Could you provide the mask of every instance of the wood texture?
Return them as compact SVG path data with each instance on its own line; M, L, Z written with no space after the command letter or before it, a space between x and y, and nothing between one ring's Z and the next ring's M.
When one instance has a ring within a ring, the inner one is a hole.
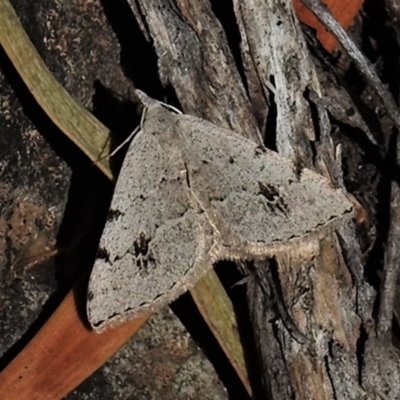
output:
M40 332L23 351L0 375L0 392L4 399L28 398L33 399L59 399L75 387L100 366L144 323L145 319L135 320L119 328L100 335L95 334L86 329L78 313L73 293L71 292ZM201 39L200 47L195 43L191 49L197 49L202 56L210 55L210 59L203 59L203 64L192 63L188 60L181 65L182 70L169 71L168 58L164 51L165 43L156 43L156 49L162 57L161 77L167 82L172 83L185 111L202 116L258 139L257 126L262 127L265 121L256 118L252 112L254 105L248 102L231 54L221 28L213 18L211 10L197 1L193 6L182 7L181 13ZM236 352L225 349L232 347L220 327L221 310L217 307L215 311L208 305L210 300L215 304L214 296L210 293L196 290L194 297L202 314L232 361L245 385L248 387L246 372L243 368L243 359L242 348ZM314 371L310 359L295 358L291 372L296 374L298 389L301 394L306 381L316 389L323 383L323 374L320 369L315 375L306 377L314 381L300 379L306 371ZM349 9L341 21L346 25L356 11L355 2L338 2L331 1L331 8L335 5L341 10ZM0 17L10 20L14 18L5 0L0 0ZM160 26L155 20L147 20L147 24L153 32L147 32L148 36L155 35ZM151 8L151 2L143 2L138 18L149 17L150 13L143 12ZM203 91L205 75L213 83L211 92ZM5 46L10 37L0 32L0 40L8 54L10 48ZM326 48L333 48L326 35L319 34ZM307 20L303 8L297 8L302 20ZM226 316L227 321L233 316L229 305ZM16 25L9 25L8 35L13 33ZM258 115L262 115L266 108L266 102L259 110ZM9 56L18 66L18 57ZM349 348L354 351L354 343L349 341ZM105 146L104 137L97 145ZM164 19L163 23L170 23L171 19ZM216 42L220 45L215 48L211 46ZM358 8L363 1L357 1ZM48 110L50 116L54 111ZM107 134L102 127L101 132ZM85 143L77 145L85 147ZM263 92L259 89L258 96ZM206 299L200 299L205 295Z
M350 263L340 266L342 246L333 234L321 247L319 259L302 262L294 250L285 257L277 259L275 283L263 275L270 269L263 265L256 269L260 284L249 285L248 294L264 380L264 397L269 391L274 399L301 398L333 399L335 392L343 394L347 398L357 398L360 390L357 379L357 362L356 345L361 320L356 301L358 288L348 278L348 267L358 282L362 274L353 230L342 235L353 250ZM250 1L233 3L245 49L241 49L247 86L251 88L261 85L259 92L266 98L272 97L276 107L275 132L275 144L279 152L293 159L297 164L311 167L337 182L341 180L341 174L332 140L330 123L320 96L322 89L298 23L292 14L291 2L287 1L262 2ZM230 117L231 105L228 100L236 96L240 100L243 95L242 83L236 80L237 75L226 39L217 21L210 22L212 15L207 3L178 2L173 6L168 2L160 0L137 1L132 6L137 19L144 18L143 31L154 43L163 80L173 86L184 111L200 115L212 105L212 111L205 116L218 124L220 116ZM343 346L341 362L326 352L330 342L334 346ZM243 125L231 118L224 123L239 133L249 136L249 130L243 131ZM219 97L204 82L205 75L217 89L224 87L224 95ZM263 289L278 284L277 292L282 292L280 301ZM333 310L328 308L324 297L330 287ZM199 110L193 105L197 98L208 106ZM339 281L331 288L327 282L333 282L336 266L340 271L335 278ZM190 76L190 97L186 96L187 76ZM349 372L349 381L340 382L340 376ZM297 339L301 336L292 333L296 330L308 339L302 342ZM234 105L250 109L247 104L240 101ZM207 66L213 64L213 76L209 78L210 71ZM288 311L284 317L277 309L285 310L285 304ZM343 318L330 314L344 312ZM368 291L368 287L362 287L361 291ZM194 51L187 52L187 47ZM256 81L250 82L256 76Z
M32 94L55 124L93 161L97 161L99 157L109 153L109 130L81 105L75 101L55 79L43 62L25 33L10 3L6 0L0 0L0 42ZM75 386L68 386L71 390L85 379L90 374L83 371L94 371L105 362L114 353L98 353L104 356L102 362L92 363L91 358L85 356L92 339L97 346L103 346L102 342L97 342L96 335L88 335L85 340L75 342L76 336L64 337L72 345L65 350L71 349L73 354L64 353L64 358L42 358L41 348L47 346L47 332L56 331L58 321L70 318L71 328L81 329L83 322L79 318L72 302L68 300L63 308L58 308L51 319L45 325L43 334L37 336L29 352L25 348L0 375L10 377L10 371L18 376L18 371L24 371L32 356L37 362L36 372L41 370L40 365L44 365L48 371L54 368L60 371L60 380L65 370L67 386L72 381ZM200 308L206 321L210 321L210 326L219 341L224 344L223 347L237 372L245 387L250 388L238 332L227 329L216 332L215 326L231 326L233 311L230 300L221 285L213 285L213 292L209 292L207 284L198 288L194 287L191 291L199 302L213 302L216 306L210 309ZM37 387L35 373L27 375L23 382L17 379L12 381L12 385L6 385L9 379L1 381L0 391L4 396L12 395L23 389L28 394L30 388L35 395L40 396L40 390L47 395L48 389L46 385ZM118 333L114 338L111 330L107 335L107 341L103 343L116 351L132 335L128 329L120 331L126 334L124 341ZM70 377L70 369L69 360L74 359L75 352L81 355L80 368L76 370L77 374ZM109 179L114 179L108 160L106 158L96 163ZM49 392L55 399L65 394L63 385L53 386ZM214 281L218 279L213 271L209 271L208 278ZM225 343L235 343L226 347ZM52 351L56 351L56 347L52 347ZM30 69L25 68L29 63ZM81 373L81 380L77 379ZM244 118L241 123L246 123ZM217 321L213 325L211 321ZM223 306L219 307L220 302Z

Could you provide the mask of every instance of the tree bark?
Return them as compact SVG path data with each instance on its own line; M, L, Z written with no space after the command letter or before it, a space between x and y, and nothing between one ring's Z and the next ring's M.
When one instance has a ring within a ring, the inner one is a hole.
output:
M369 136L368 127L348 93L335 81L333 85L326 68L318 71L310 54L289 0L259 1L234 1L234 13L240 36L240 56L234 58L221 25L207 1L130 0L130 4L146 36L153 44L157 54L161 80L164 85L173 88L184 112L201 116L255 140L265 135L265 141L285 156L293 159L299 167L307 166L330 178L335 185L343 185L340 148L334 145L328 111L345 126L358 125ZM377 341L372 311L376 291L365 281L360 249L355 234L355 227L351 224L321 237L319 255L309 260L300 260L296 255L296 248L286 259L277 259L250 267L254 278L248 281L248 297L251 320L259 353L265 393L273 399L331 399L394 398L400 393L397 376L399 369L397 354L389 341ZM356 115L355 119L335 109L335 102L343 107L351 107ZM335 101L327 99L328 91L334 94ZM382 375L380 369L387 371L388 375Z
M377 138L376 132L391 133L393 122L389 117L398 114L397 106L375 98L374 92L352 87L350 59L343 55L337 61L323 51L307 28L301 29L289 0L234 0L230 3L189 0L127 0L142 32L132 31L132 40L127 46L136 57L136 68L142 55L134 49L142 33L148 43L143 57L152 58L156 53L158 82L150 82L149 71L137 71L131 75L135 85L150 95L163 92L168 103L178 103L185 113L199 116L268 146L294 161L299 168L308 167L331 179L333 185L345 187L366 206L369 217L363 228L348 224L320 235L318 255L312 254L308 258L300 257L301 249L294 249L289 254L259 263L238 266L249 276L246 280L249 317L262 377L249 376L252 383L261 380L264 388L252 387L254 398L290 399L400 399L400 376L399 356L388 335L377 336L376 309L379 304L375 289L379 287L376 270L383 258L383 250L378 259L367 260L375 239L370 233L377 225L383 202L367 202L369 191L378 194L377 184L371 189L371 174L366 173L366 182L357 172L352 159L362 160L373 159L375 168L390 164L392 168L385 186L397 188L397 165L385 162L389 134L383 141ZM387 10L392 10L391 23L397 21L398 7L395 0L386 0ZM101 61L89 62L91 82L97 77L96 62L111 62L108 57ZM120 71L115 75L122 92L129 91ZM396 240L388 248L394 255L392 264L396 264L397 254ZM160 385L144 372L148 385L154 384L156 394ZM88 102L92 94L86 90L79 97L83 103ZM391 309L386 306L386 323L391 329ZM397 206L398 191L392 190L392 205ZM387 287L396 290L392 271ZM104 8L110 12L112 2L103 0ZM66 60L65 68L73 70L74 64ZM396 235L398 225L394 219L391 226ZM386 90L379 80L378 94ZM219 389L214 398L225 398ZM394 36L398 37L398 28L393 26ZM111 53L113 46L107 44L107 52ZM362 207L355 201L355 208L362 211ZM82 7L90 7L91 3L83 2ZM384 173L380 171L375 174L381 179ZM360 221L365 217L356 214L356 219ZM102 80L112 79L108 73ZM72 84L66 78L65 87ZM99 33L104 24L98 23ZM78 83L77 93L83 90ZM243 373L242 382L248 378Z

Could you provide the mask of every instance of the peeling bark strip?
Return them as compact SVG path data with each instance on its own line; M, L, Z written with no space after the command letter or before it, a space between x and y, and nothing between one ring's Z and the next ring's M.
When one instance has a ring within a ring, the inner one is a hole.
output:
M138 21L142 21L141 26L145 30L144 34L151 39L158 57L159 74L163 84L173 86L185 113L204 117L218 125L242 133L248 138L259 141L259 135L256 120L251 111L251 107L221 25L213 13L209 1L184 1L170 2L163 0L128 0Z
M255 120L261 130L268 121L264 115L268 110L267 104L272 98L277 111L275 124L276 132L266 132L267 136L275 134L277 149L300 166L309 166L337 182L342 182L341 174L330 134L330 125L321 95L322 90L289 1L234 1L234 9L241 37L242 65L235 65L224 34L207 1L131 1L131 6L149 40L153 42L159 59L159 69L162 82L173 87L184 111L206 118L253 139L258 137ZM306 263L294 255L276 257L276 273L269 277L264 275L265 265L255 265L257 280L249 284L248 294L253 326L260 355L265 389L275 399L356 399L372 395L372 391L360 382L364 362L360 346L373 331L362 326L371 317L372 291L363 281L359 249L352 226L346 226L322 240L319 255ZM286 328L290 324L278 310L283 305L288 309L288 317L308 339L305 344L300 344ZM279 307L270 293L282 293ZM241 82L237 67L244 72L246 82ZM248 90L252 105L247 100L244 87Z
M365 79L371 86L380 98L397 129L397 137L394 152L389 148L392 136L381 138L384 145L383 153L386 153L387 162L387 166L390 171L396 169L396 165L399 161L400 149L400 113L392 95L385 87L375 70L372 64L362 53L340 25L334 19L326 8L316 0L303 0L327 28L337 39L349 56L354 62ZM390 338L391 332L396 285L400 270L400 252L399 248L400 234L400 189L398 181L398 177L391 173L390 180L392 180L391 188L390 209L390 222L385 252L383 277L381 287L381 295L379 313L378 333L383 338ZM398 12L397 8L390 2L388 2L388 9L392 10L394 19Z
M247 63L253 61L261 86L267 98L270 90L277 108L276 129L276 146L280 154L307 165L312 165L312 157L310 147L301 143L315 140L314 128L309 105L304 97L307 91L312 90L319 92L319 85L316 76L306 52L306 45L299 28L299 24L293 13L291 2L283 3L275 2L275 6L271 6L270 2L261 2L252 0L246 1L234 0L236 18L240 23L240 33L243 41L248 45L248 49L243 49L246 55L243 59ZM251 69L249 65L245 65L245 70Z

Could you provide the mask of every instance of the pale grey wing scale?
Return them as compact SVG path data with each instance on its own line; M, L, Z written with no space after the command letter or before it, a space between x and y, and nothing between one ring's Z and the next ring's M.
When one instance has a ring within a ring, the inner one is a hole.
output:
M198 274L203 271L208 252L212 244L210 240L210 232L205 233L207 222L192 205L191 193L187 185L185 176L168 153L161 147L155 135L146 131L146 125L137 135L131 144L125 159L115 190L108 219L100 242L98 255L89 282L87 311L90 323L95 330L102 331L105 327L116 325L126 319L157 308L170 302L184 292L187 286L198 279Z
M327 179L307 169L298 172L291 161L281 157L275 152L259 148L256 144L249 140L217 127L209 122L190 116L183 115L175 122L186 127L182 142L182 150L188 166L188 177L189 183L210 219L220 233L223 243L221 250L221 257L237 259L261 257L271 255L273 248L288 243L289 239L304 238L307 234L317 230L324 224L329 225L346 215L351 219L352 205L341 189L335 189Z

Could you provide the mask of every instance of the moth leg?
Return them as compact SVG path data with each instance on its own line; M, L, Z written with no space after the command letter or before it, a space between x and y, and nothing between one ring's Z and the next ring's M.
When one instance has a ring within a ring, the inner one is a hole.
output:
M132 133L128 135L128 137L119 145L107 156L103 158L110 158L113 156L122 148L136 135L139 130L141 126L137 126Z

